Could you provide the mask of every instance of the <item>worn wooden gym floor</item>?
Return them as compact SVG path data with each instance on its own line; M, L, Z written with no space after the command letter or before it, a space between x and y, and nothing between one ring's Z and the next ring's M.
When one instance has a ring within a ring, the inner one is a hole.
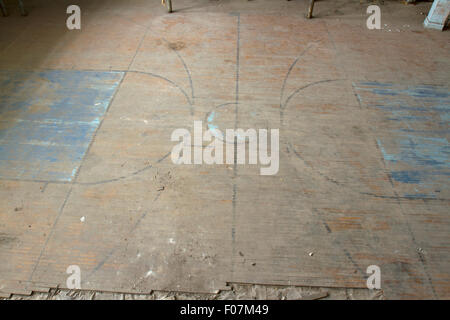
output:
M48 4L39 0L31 1L29 17L20 17L11 5L11 16L0 19L0 291L5 295L66 286L68 265L80 266L82 289L144 294L153 290L200 292L217 292L233 283L366 288L367 266L378 265L381 269L382 288L387 298L450 298L449 134L450 84L450 33L424 30L421 25L430 3L407 7L399 1L386 1L382 8L382 30L366 29L366 4L359 1L321 1L316 4L315 19L305 20L306 1L174 1L175 13L168 15L158 1L81 1L82 29L70 31L65 27L66 8L70 3ZM180 128L192 129L194 120L202 120L224 130L228 128L280 129L280 167L277 175L259 176L259 165L174 165L170 159L172 130Z

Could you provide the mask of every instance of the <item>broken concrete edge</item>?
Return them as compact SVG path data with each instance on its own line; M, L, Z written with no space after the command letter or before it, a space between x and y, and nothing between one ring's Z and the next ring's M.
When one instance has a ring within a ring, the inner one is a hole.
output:
M50 294L54 291L61 290L69 292L67 293L76 292L74 293L81 292L94 294L99 293L125 294L134 295L151 295L156 292L160 293L175 294L181 295L186 294L217 295L224 292L233 291L233 285L249 285L271 287L275 287L282 289L291 287L300 288L315 288L321 291L315 293L307 294L296 299L287 299L290 300L317 300L325 298L329 296L329 292L320 287L316 287L297 285L282 285L268 284L246 283L239 282L233 283L229 282L221 288L210 292L174 291L168 290L150 290L149 292L129 291L119 291L91 289L71 289L64 286L35 283L28 281L13 281L9 280L8 282L10 285L5 287L4 285L0 286L0 299L10 299L12 295L23 296L30 296L34 293L46 293ZM332 287L336 289L361 289L360 287L348 288Z
M124 291L96 289L89 288L83 289L71 289L66 286L57 284L50 284L34 283L30 281L12 280L4 281L0 280L0 298L8 298L12 295L30 296L34 293L49 293L53 290L62 290L70 292L95 292L119 294L142 295L150 295L155 292L164 293L191 294L214 295L226 291L231 291L233 287L225 285L218 289L207 292L197 291L188 291L182 290L178 291L168 290L160 290L140 291L124 290Z
M54 284L40 283L35 283L30 281L12 280L4 281L6 280L0 280L0 298L8 297L13 294L16 295L29 296L33 293L49 293L51 289L58 289L59 286Z
M326 291L322 292L321 292L313 294L303 296L296 300L317 300L328 297L328 292Z
M293 300L319 300L328 297L328 291L324 291L319 293L309 294ZM50 289L49 287L48 291L43 291L23 292L25 291L14 293L6 293L0 292L0 298L6 299L10 299L12 295L31 296L33 292L42 293L50 293ZM88 292L95 293L98 291L87 290L73 290L67 289L69 293L70 292L84 292L82 291ZM98 292L125 294L130 294L132 293L115 292L111 292L99 291ZM154 292L152 291L149 292L143 295L150 295ZM167 293L172 293L171 291L167 291ZM221 292L217 292L217 294L219 293ZM178 293L181 294L183 293ZM192 294L194 293L189 293Z

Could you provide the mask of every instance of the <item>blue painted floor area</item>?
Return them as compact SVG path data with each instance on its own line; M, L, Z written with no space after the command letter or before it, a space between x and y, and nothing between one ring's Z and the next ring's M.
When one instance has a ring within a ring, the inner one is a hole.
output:
M71 181L75 175L87 150L94 133L100 122L123 76L122 72L59 71L30 72L0 71L0 178L13 179L52 181Z
M384 117L380 127L375 128L375 132L380 133L377 142L394 182L409 185L408 192L402 196L414 198L439 198L441 191L449 189L450 164L449 160L450 150L448 141L450 136L450 96L448 88L433 86L420 86L408 87L392 84L372 82L362 82L354 85L361 102Z

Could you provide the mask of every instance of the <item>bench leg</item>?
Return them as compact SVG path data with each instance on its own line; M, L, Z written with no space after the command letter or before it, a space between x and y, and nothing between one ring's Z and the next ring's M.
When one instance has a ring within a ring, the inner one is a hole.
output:
M313 11L314 5L315 0L310 0L307 16L308 19L311 19L313 15Z
M442 31L445 27L450 13L450 0L434 0L431 8L424 22L424 26L427 28L437 29Z
M172 13L173 12L172 7L172 1L170 0L162 0L162 5L166 6L166 7L168 11L168 13Z
M23 0L18 0L19 4L20 11L22 16L26 16L27 14L26 9L25 11L24 5L22 1Z
M7 9L6 11L6 7L3 1L4 0L0 0L0 5L3 16L5 16L5 18L8 14Z

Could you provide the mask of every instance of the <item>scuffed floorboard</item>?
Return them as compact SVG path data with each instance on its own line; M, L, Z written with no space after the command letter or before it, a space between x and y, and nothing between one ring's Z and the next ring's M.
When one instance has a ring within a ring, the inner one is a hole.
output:
M22 134L9 135L0 167L0 293L23 293L66 285L66 268L72 264L81 267L81 289L143 294L155 290L213 293L227 288L230 283L366 288L367 266L381 266L382 288L387 298L450 298L449 270L448 95L448 46L435 47L435 64L423 49L443 41L411 32L406 35L373 33L354 24L320 19L307 21L299 14L195 12L170 15L144 14L144 8L129 6L95 11L95 4L83 31L73 38L50 12L36 10L49 22L19 35L0 52L0 113L16 105L21 114L13 119L36 117L34 110L49 110L62 135L72 102L89 111L85 122L96 124L83 131L71 123L68 136L76 140L81 148L55 155L56 159L67 156L70 160L52 162L58 175L51 175L44 159L19 153L14 146ZM280 169L276 176L260 176L259 166L229 165L174 165L170 158L172 130L182 127L192 131L194 119L223 130L227 128L280 129ZM40 108L29 108L34 95L14 92L35 77L19 70L31 70L58 75L53 93L42 80L32 80ZM23 141L37 141L33 134L48 142L51 129L41 136L36 120L23 130ZM440 82L434 87L423 87L423 83L430 83L430 69ZM42 42L49 47L58 37L62 43L44 54ZM89 81L79 76L95 75L95 84L83 87ZM2 132L9 133L11 122L2 120ZM19 162L29 172L15 172ZM26 49L41 55L18 54ZM414 63L419 59L426 59L421 66Z

